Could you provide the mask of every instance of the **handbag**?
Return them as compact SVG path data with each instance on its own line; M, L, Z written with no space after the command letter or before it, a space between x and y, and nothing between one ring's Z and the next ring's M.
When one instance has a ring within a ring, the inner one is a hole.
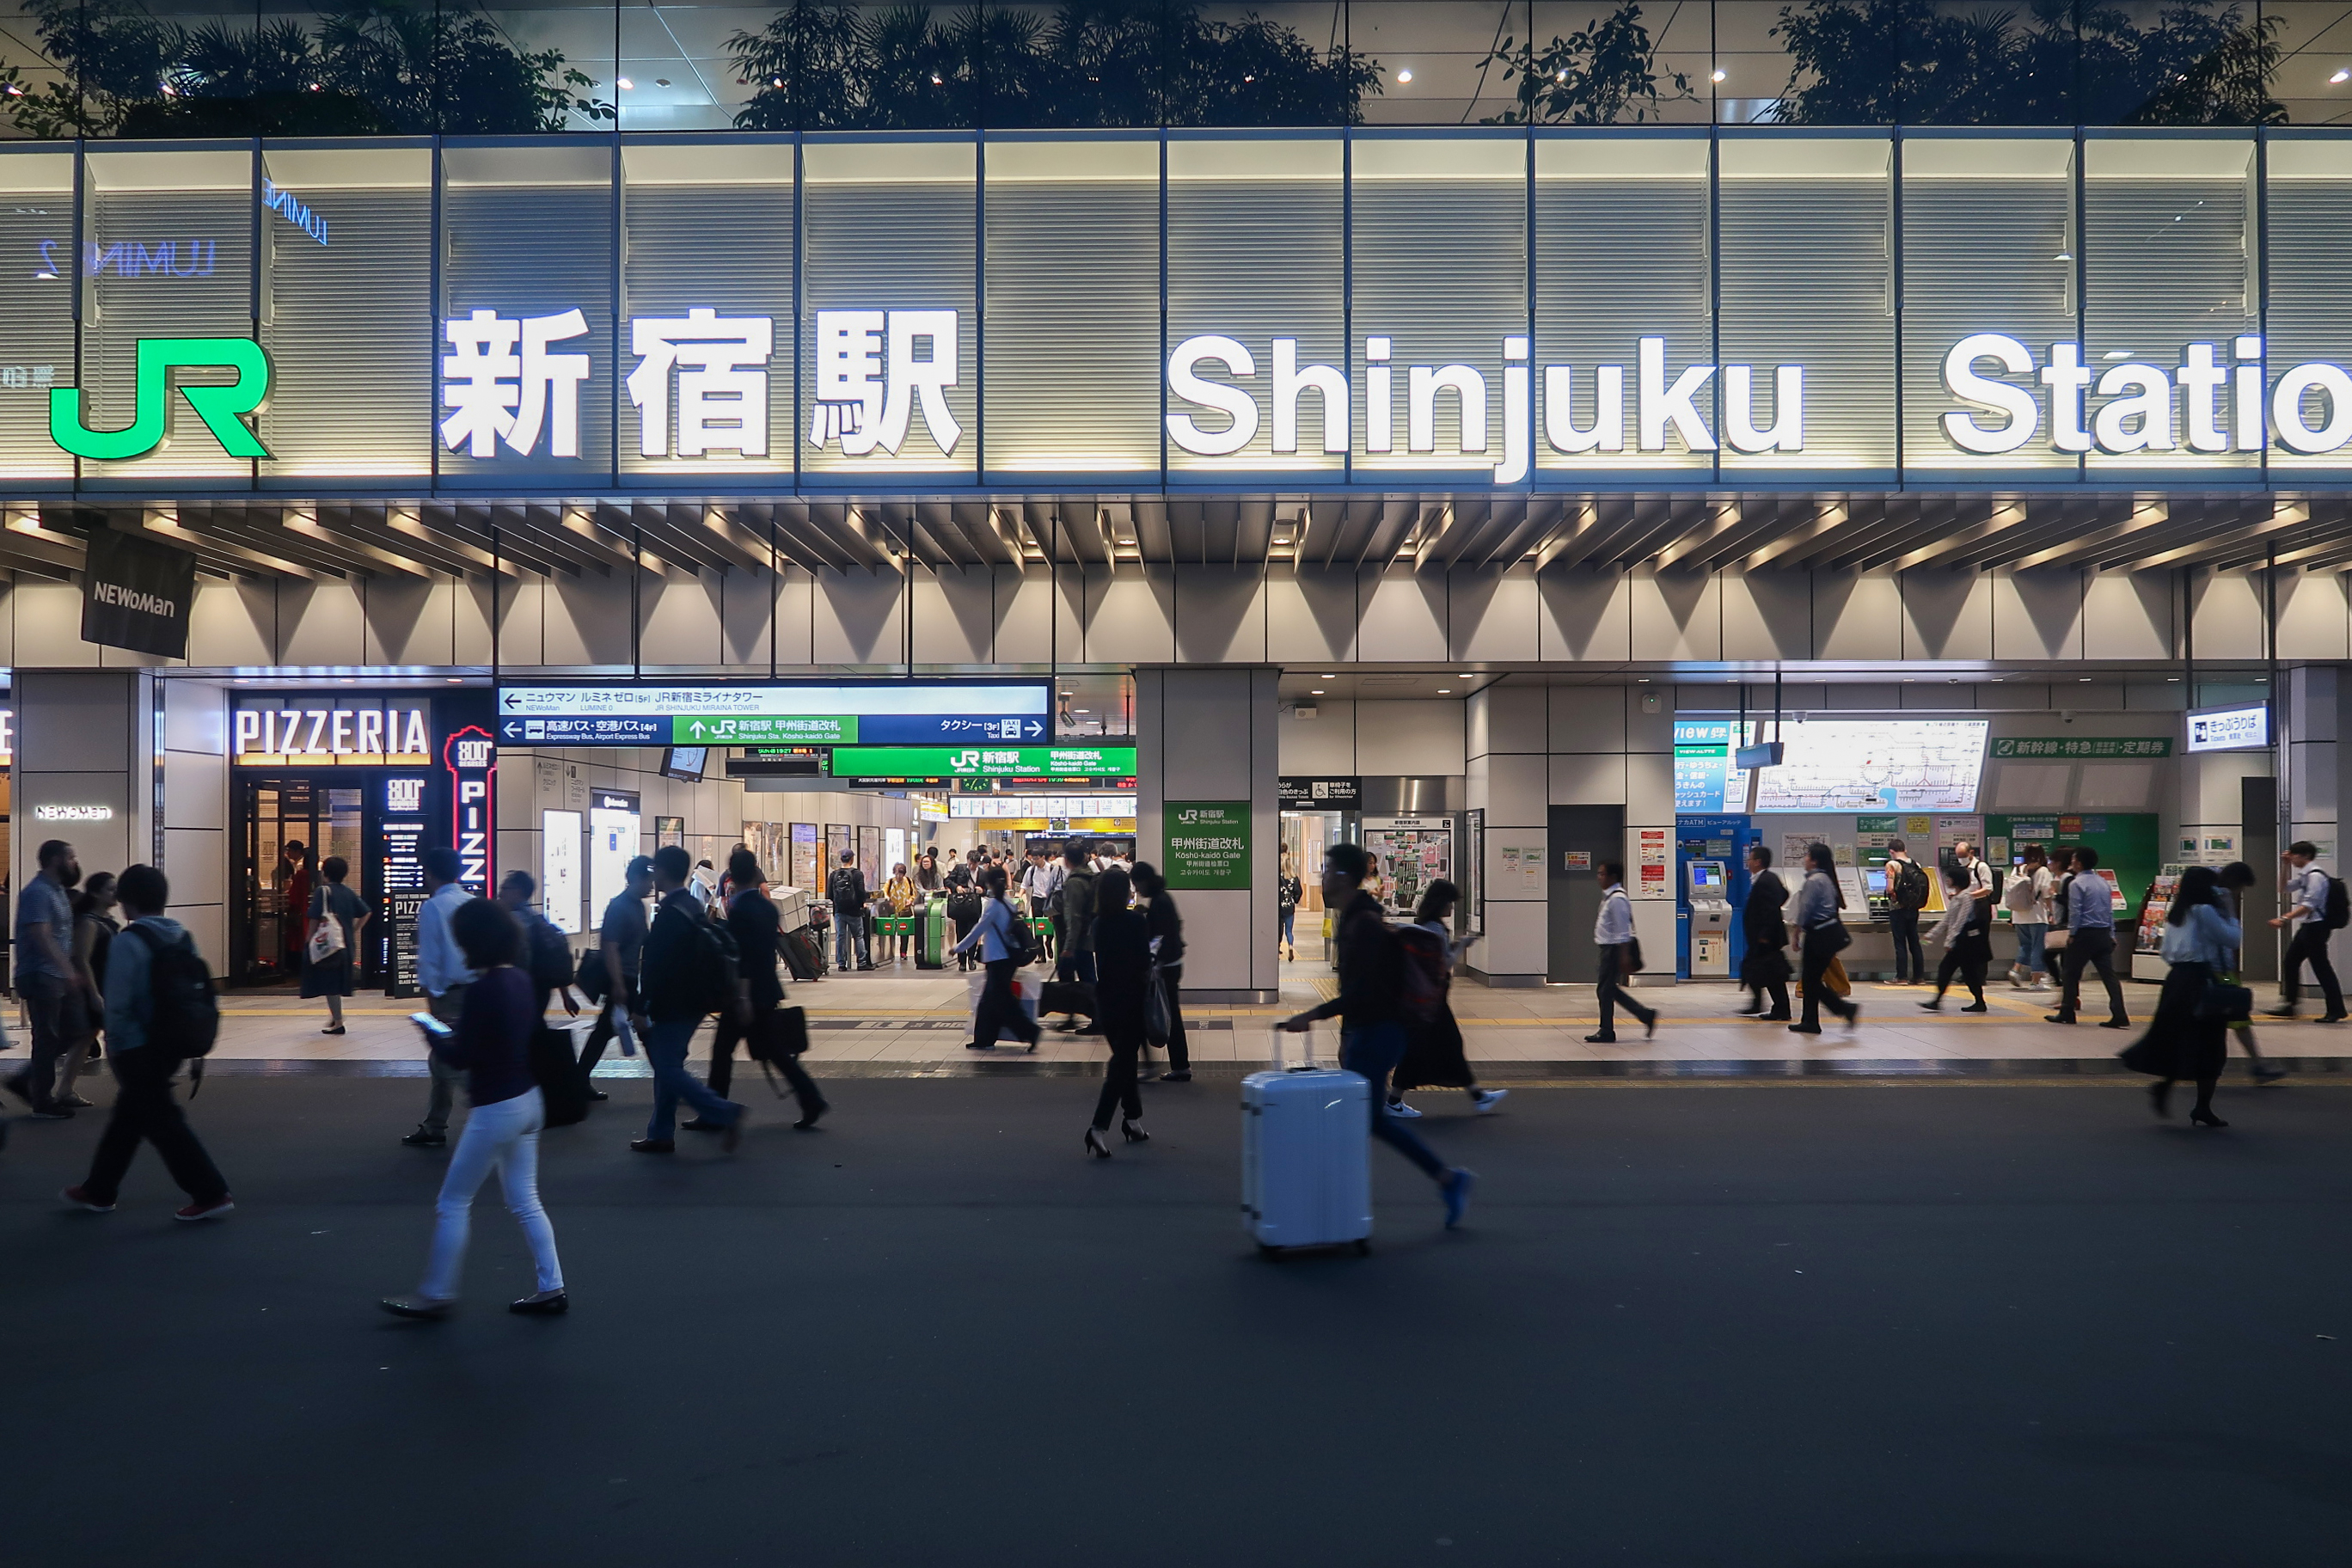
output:
M591 1004L603 1002L607 978L601 946L585 949L580 956L573 985Z
M1805 939L1808 949L1811 952L1834 954L1842 952L1852 944L1852 936L1842 921L1833 921L1806 928Z
M341 921L331 914L321 914L310 936L306 948L308 962L313 965L321 964L344 952L346 945Z
M1168 994L1168 979L1162 967L1156 962L1151 966L1147 992L1144 1022L1146 1037L1150 1046L1165 1048L1173 1034L1173 1013Z
M1632 937L1624 945L1624 972L1630 974L1642 973L1645 966L1638 937Z
M573 1037L570 1031L544 1026L534 1031L529 1052L529 1063L533 1079L542 1094L546 1127L572 1125L586 1119L588 1100L573 1050Z
M2065 927L2054 927L2044 933L2043 946L2045 952L2063 950L2067 947L2072 930Z
M2234 976L2217 975L2208 979L2195 1009L2200 1021L2229 1023L2251 1022L2253 1000L2252 989L2234 983Z

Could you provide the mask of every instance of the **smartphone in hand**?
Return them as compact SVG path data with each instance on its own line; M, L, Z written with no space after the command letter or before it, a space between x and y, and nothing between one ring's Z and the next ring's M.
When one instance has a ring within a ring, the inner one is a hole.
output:
M429 1044L446 1044L454 1040L454 1030L427 1012L419 1012L410 1015L410 1021L417 1026Z

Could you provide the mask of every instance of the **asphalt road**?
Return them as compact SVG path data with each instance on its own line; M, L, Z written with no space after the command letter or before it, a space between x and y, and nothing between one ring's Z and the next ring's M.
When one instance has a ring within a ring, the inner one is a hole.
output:
M383 1318L373 1299L415 1284L442 1159L396 1145L422 1103L418 1080L216 1078L196 1111L241 1206L219 1226L174 1226L175 1194L147 1153L111 1216L60 1210L99 1122L18 1126L0 1165L0 1290L16 1353L0 1410L15 1501L0 1537L11 1564L1129 1563L2080 1565L2344 1563L2352 1516L2352 1265L2347 1256L2352 1093L2324 1085L2224 1092L2225 1133L2157 1124L2130 1084L1644 1087L1520 1089L1503 1116L1472 1121L1433 1095L1428 1135L1486 1178L1467 1229L1448 1235L1419 1175L1377 1149L1381 1214L1373 1255L1261 1259L1238 1229L1234 1085L1154 1086L1150 1146L1094 1164L1078 1154L1091 1082L845 1080L824 1131L795 1135L774 1107L731 1162L698 1141L672 1161L627 1153L637 1082L587 1125L548 1135L544 1187L576 1302L568 1319L526 1321L499 1309L530 1286L520 1236L490 1194L478 1208L467 1312L439 1325Z

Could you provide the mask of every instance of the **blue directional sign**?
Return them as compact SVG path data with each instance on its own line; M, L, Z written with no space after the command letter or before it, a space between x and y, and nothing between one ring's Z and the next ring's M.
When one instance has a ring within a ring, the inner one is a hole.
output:
M751 746L1044 743L1053 735L1052 689L1046 681L930 681L837 683L642 684L502 687L498 695L499 741L506 745L688 745Z

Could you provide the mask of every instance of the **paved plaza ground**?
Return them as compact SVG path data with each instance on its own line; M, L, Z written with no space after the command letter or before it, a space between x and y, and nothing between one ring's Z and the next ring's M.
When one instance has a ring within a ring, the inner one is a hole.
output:
M623 1079L588 1123L545 1136L544 1184L576 1306L551 1322L510 1318L499 1304L529 1287L522 1245L491 1193L478 1209L466 1310L438 1325L384 1319L373 1299L415 1283L444 1157L395 1142L421 1109L423 1083L340 1069L271 1069L224 1061L194 1109L239 1200L228 1221L189 1227L151 1154L110 1216L62 1210L100 1120L17 1125L0 1163L0 1255L18 1354L0 1424L17 1477L6 1551L11 1564L1833 1564L1864 1568L2341 1564L2352 1513L2352 1254L2351 1079L2316 1071L2260 1091L2229 1080L2222 1133L2154 1120L2134 1079L2090 1076L1527 1079L1495 1117L1435 1096L1422 1128L1484 1178L1467 1226L1444 1233L1426 1184L1381 1149L1372 1254L1260 1258L1238 1226L1236 1092L1230 1076L1146 1089L1153 1142L1095 1163L1078 1152L1094 1082L1044 1066L926 1079L820 1063L838 1109L819 1132L795 1134L772 1102L733 1159L696 1139L670 1160L629 1153L650 1086ZM1907 1024L1929 1044L1962 1026Z

